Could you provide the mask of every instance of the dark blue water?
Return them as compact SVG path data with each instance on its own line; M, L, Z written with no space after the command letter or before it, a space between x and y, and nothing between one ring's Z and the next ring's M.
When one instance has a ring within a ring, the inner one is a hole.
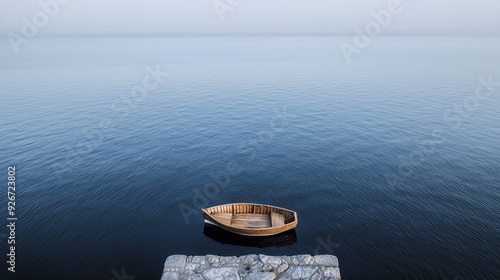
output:
M171 254L337 254L344 279L499 279L500 239L500 37L380 37L347 64L337 44L353 38L301 37L273 37L176 38L33 38L17 56L3 43L0 55L0 184L7 192L7 166L17 166L16 274L7 273L5 237L0 243L2 274L11 279L112 279L124 271L138 280L160 278L164 259ZM199 210L203 206L245 201L277 205L298 211L300 223L290 240L272 247L227 241L205 228ZM6 223L7 196L1 195L1 224ZM159 73L156 79L148 79L148 68ZM484 86L490 74L495 85ZM8 234L4 224L0 234Z

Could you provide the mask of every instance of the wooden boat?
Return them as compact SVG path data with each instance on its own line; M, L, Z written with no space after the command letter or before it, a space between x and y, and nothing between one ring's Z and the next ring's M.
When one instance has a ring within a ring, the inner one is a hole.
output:
M287 231L296 227L298 222L297 213L293 211L284 208L268 205L249 203L232 203L201 209L206 223L213 224L233 233L248 236L266 236L275 235Z

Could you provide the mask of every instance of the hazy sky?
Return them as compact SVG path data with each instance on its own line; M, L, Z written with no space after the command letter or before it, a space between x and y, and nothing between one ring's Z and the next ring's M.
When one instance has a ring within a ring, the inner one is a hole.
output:
M353 34L355 27L363 28L372 18L371 12L386 9L389 2L394 1L399 2L403 9L400 13L392 15L391 21L383 30L383 34L476 34L481 35L500 34L500 0L346 0L57 0L66 4L60 6L40 29L38 36L51 35L151 35L186 34ZM0 31L5 35L9 32L21 33L24 16L33 23L33 16L45 13L39 3L52 2L56 0L0 0ZM214 6L214 3L219 3L219 13Z

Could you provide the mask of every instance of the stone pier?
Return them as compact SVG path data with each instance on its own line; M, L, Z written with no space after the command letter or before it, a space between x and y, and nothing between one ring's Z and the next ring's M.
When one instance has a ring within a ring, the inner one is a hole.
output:
M308 279L317 280L322 279L341 280L338 259L332 255L319 255L313 256L309 255L279 256L257 255L253 254L238 257L234 256L218 256L214 255L198 256L175 255L169 256L165 262L163 274L161 280L172 280L176 279L191 280L199 279L202 280L236 280L244 279L253 280L267 280L276 279L280 280L297 279Z

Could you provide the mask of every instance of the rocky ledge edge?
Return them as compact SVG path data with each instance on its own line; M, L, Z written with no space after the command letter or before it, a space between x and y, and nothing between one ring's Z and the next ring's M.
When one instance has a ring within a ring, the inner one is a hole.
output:
M329 255L318 255L314 256L308 255L280 256L257 255L253 254L238 257L234 256L218 256L214 255L198 256L174 255L169 256L165 261L163 274L161 280L175 280L180 279L193 280L197 279L210 280L238 280L242 279L253 280L267 280L276 279L280 280L297 279L306 279L317 280L322 279L339 280L341 279L337 256Z

